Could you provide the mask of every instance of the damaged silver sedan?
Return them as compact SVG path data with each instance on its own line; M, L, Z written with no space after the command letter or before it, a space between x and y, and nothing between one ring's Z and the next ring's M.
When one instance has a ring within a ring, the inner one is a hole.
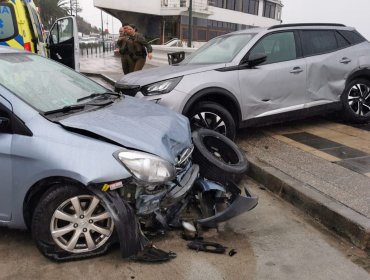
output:
M254 208L259 200L245 188L241 190L236 184L246 171L247 162L243 154L231 140L211 130L198 130L191 134L189 122L186 117L150 102L142 101L112 92L91 80L62 65L36 55L0 46L0 225L15 228L29 228L38 247L45 256L55 260L76 259L104 254L114 242L119 242L123 257L138 255L149 242L143 232L174 229L191 224L198 226L212 227L239 214ZM182 213L189 208L195 209L195 215L190 218Z

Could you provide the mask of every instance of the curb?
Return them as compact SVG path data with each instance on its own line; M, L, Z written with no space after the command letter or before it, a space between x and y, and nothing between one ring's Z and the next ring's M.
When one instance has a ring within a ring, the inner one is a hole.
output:
M307 184L297 180L264 162L254 157L247 155L250 166L246 174L277 195L305 212L332 231L348 240L356 246L370 254L370 219L367 218L328 196L323 194Z

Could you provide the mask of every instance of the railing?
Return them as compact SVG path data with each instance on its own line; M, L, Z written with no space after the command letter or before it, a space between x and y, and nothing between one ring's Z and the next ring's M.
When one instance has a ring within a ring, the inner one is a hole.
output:
M80 50L80 55L87 55L87 56L95 54L114 51L115 47L115 44L113 43L105 43L105 48L103 48L103 43L97 43L81 44L81 42L79 46Z

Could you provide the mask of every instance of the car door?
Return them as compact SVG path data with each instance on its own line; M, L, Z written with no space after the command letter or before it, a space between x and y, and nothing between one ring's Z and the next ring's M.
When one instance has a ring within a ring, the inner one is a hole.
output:
M12 177L12 168L11 145L13 136L10 129L10 118L9 111L4 104L9 105L7 101L0 96L0 179L0 221L9 221L11 216L11 199Z
M303 55L305 56L307 65L307 93L308 99L307 107L311 107L315 105L330 103L340 100L340 96L344 89L346 79L351 71L356 68L357 64L356 54L350 46L349 42L338 32L334 30L302 30L301 33Z
M259 117L269 116L294 111L298 109L302 109L307 100L306 95L306 63L300 54L300 49L297 42L298 35L296 31L288 31L278 32L267 34L252 47L247 56L261 53L267 55L266 62L251 69L243 69L239 70L240 91L242 96L242 114L243 120Z
M71 16L68 16L57 20L53 25L50 31L47 41L48 42L49 56L50 58L63 64L79 72L79 47L77 26L75 18Z

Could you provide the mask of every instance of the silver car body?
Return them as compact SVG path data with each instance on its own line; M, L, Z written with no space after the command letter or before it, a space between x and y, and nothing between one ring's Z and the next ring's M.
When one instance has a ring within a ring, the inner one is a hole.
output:
M333 30L354 31L354 28L337 25L308 25L276 27L272 28L258 28L235 32L222 37L246 34L252 34L253 38L236 54L230 62L222 63L196 64L189 64L186 60L177 65L164 66L133 73L126 75L116 83L116 88L124 93L127 88L137 88L133 95L153 101L187 115L191 109L198 101L211 100L223 106L224 99L219 99L220 95L212 98L212 93L221 93L234 105L227 108L233 116L238 127L244 127L256 123L255 121L263 122L264 118L286 113L299 111L323 105L334 105L340 108L340 97L345 87L348 77L356 72L370 67L370 44L365 38L363 42L318 55L307 56L297 53L294 59L287 58L277 62L267 62L251 68L245 67L240 67L245 59L261 41L270 36L278 34L289 34L295 37L296 48L293 52L302 52L298 33L304 30ZM182 77L181 81L169 93L161 94L145 95L141 89L151 84L176 77ZM199 50L192 55L196 55Z

